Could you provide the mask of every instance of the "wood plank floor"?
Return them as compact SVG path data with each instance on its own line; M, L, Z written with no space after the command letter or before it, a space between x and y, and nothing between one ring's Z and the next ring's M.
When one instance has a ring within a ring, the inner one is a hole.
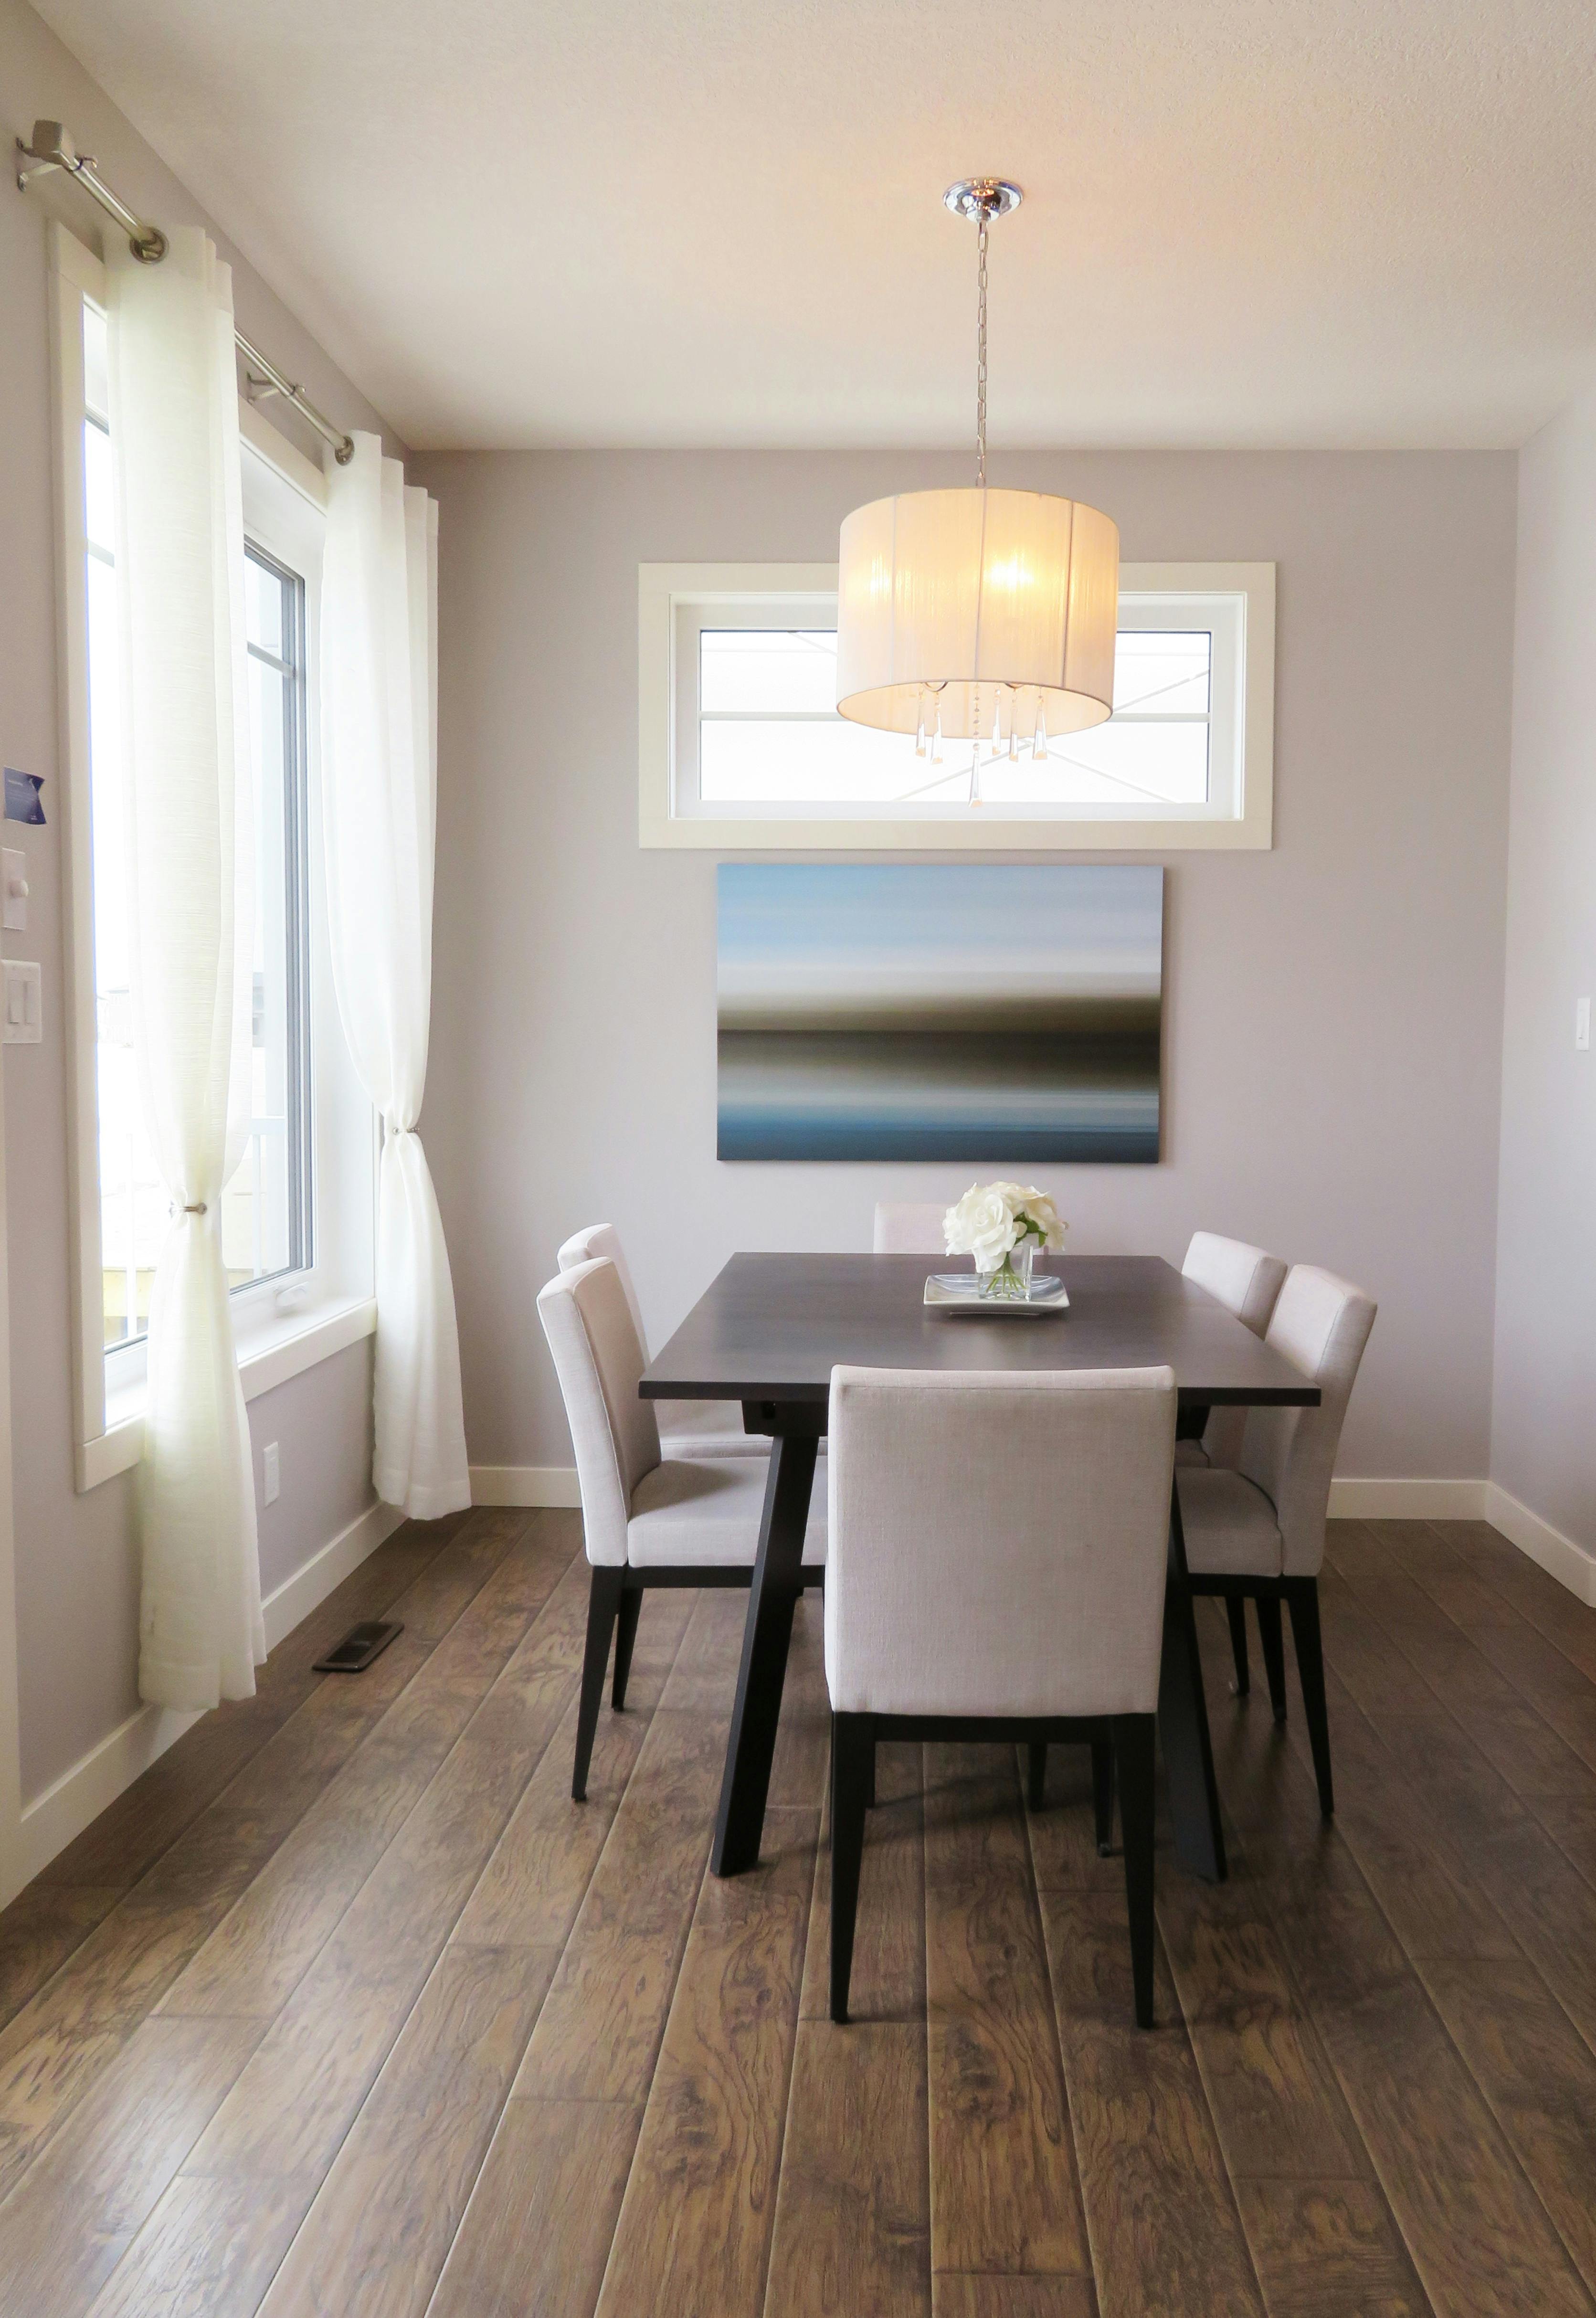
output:
M863 1876L851 2026L827 2020L826 1711L817 1598L801 1611L760 1870L725 1884L705 1872L745 1597L659 1594L644 1604L626 1713L603 1712L585 1806L568 1800L587 1576L574 1514L486 1511L402 1531L274 1654L256 1699L205 1719L0 1917L0 2311L24 2318L1596 2318L1596 1619L1484 1524L1334 1523L1323 1589L1339 1808L1333 1830L1319 1823L1294 1674L1288 1727L1229 1695L1229 1648L1215 1604L1200 1620L1234 1872L1217 1890L1184 1879L1160 1842L1158 2029L1134 2028L1120 1864L1096 1855L1085 1758L1054 1751L1044 1810L1029 1813L1009 1750L883 1748ZM354 1617L392 1610L406 1632L363 1676L317 1678L310 1661Z

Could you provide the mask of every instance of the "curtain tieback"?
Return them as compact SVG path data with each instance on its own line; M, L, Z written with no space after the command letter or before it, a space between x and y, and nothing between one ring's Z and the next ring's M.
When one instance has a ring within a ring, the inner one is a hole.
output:
M173 1202L169 1209L169 1213L175 1214L179 1212L187 1215L204 1215L208 1212L206 1203L185 1204L179 1209L177 1203Z

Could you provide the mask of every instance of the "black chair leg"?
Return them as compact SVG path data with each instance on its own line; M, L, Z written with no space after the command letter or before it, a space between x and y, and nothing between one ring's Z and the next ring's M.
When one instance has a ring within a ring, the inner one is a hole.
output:
M1154 1928L1154 1715L1116 1716L1113 1725L1113 1748L1119 1788L1135 2014L1139 2026L1153 2026Z
M832 2022L846 2024L869 1786L874 1740L870 1716L835 1712L832 1717L830 1820L831 1881L830 1905L829 2010Z
M623 1571L618 1567L595 1565L591 1568L589 1604L578 1708L578 1718L571 1792L573 1800L584 1801L590 1757L602 1698L612 1632L621 1605Z
M612 1704L615 1711L623 1711L630 1669L639 1620L642 1595L641 1587L622 1592L619 1604L612 1692Z
M1260 1595L1254 1597L1254 1605L1259 1623L1261 1645L1275 1721L1282 1724L1287 1721L1287 1712L1280 1600L1277 1596Z
M1047 1747L1045 1741L1031 1741L1027 1743L1027 1798L1028 1808L1034 1812L1040 1812L1044 1807Z
M1111 1741L1096 1741L1091 1746L1091 1757L1096 1841L1099 1856L1110 1856L1113 1849L1114 1818L1116 1788L1114 1747Z
M1244 1597L1237 1594L1226 1596L1226 1607L1235 1673L1233 1694L1238 1697L1250 1695L1250 1674Z
M1291 1614L1292 1629L1322 1813L1326 1819L1333 1816L1334 1806L1322 1640L1316 1578L1286 1580L1285 1590Z
M876 1748L873 1738L869 1748L867 1778L866 1808L874 1810L877 1802L876 1782Z

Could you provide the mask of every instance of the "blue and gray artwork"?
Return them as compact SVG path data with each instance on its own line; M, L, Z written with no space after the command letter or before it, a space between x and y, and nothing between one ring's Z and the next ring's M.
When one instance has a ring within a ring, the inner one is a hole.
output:
M1156 1163L1160 1138L1162 874L1160 867L722 865L718 873L719 1157L723 1160L952 1160L1024 1165L1045 1161Z

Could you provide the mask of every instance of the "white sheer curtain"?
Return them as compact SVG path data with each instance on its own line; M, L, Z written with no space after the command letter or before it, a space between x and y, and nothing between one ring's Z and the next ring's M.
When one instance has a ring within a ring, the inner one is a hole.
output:
M176 1708L202 1708L254 1693L254 1667L265 1658L251 1452L220 1243L220 1191L242 1155L248 1122L251 1015L251 765L246 686L243 530L230 273L198 229L178 229L164 263L139 265L119 236L108 235L111 419L119 473L117 543L131 899L130 943L135 1034L150 1136L173 1208L152 1288L140 1514L142 1553L139 1686L143 1698Z
M436 506L421 489L406 488L399 463L382 457L379 437L357 432L349 464L330 463L321 615L321 764L332 956L341 1017L359 1075L384 1123L379 1183L374 1486L380 1497L416 1517L432 1518L470 1505L455 1307L441 1217L416 1125L423 1100L428 1049L436 778Z

